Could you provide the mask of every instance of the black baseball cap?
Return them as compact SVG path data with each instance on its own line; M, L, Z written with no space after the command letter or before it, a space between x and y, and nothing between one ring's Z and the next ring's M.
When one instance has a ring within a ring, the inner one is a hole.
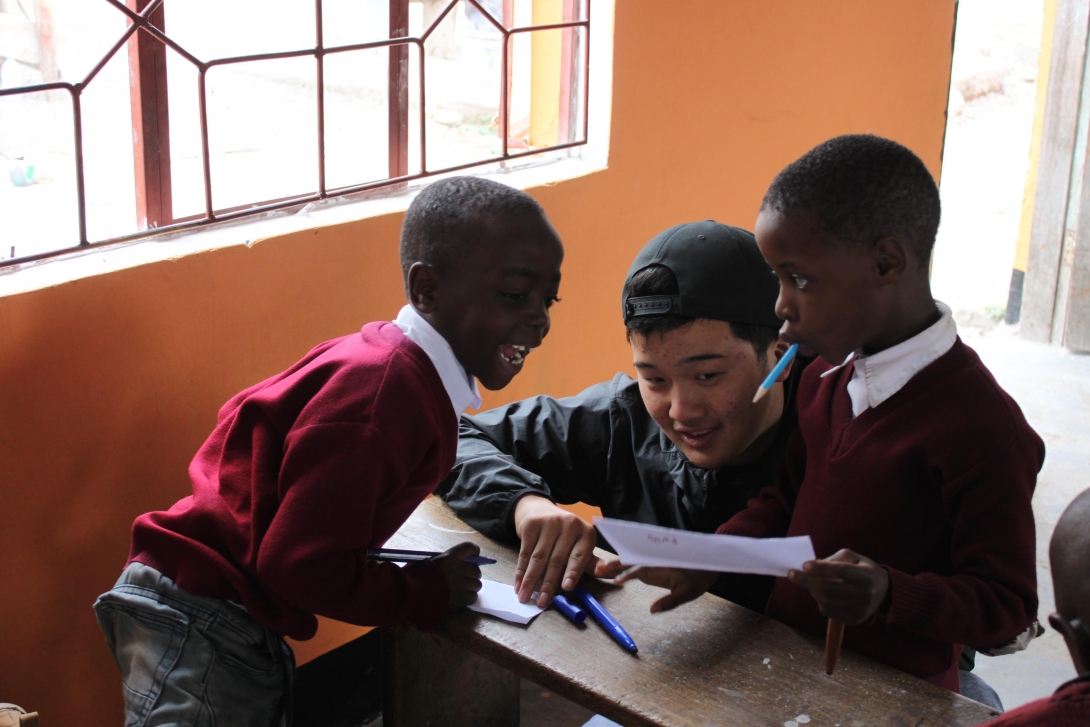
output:
M637 255L626 278L622 304L625 323L638 316L672 314L725 321L733 323L781 328L782 322L774 312L780 286L774 272L764 259L751 232L708 220L674 226L657 235ZM677 295L629 297L627 291L632 277L646 268L659 265L668 268L677 279L679 291Z

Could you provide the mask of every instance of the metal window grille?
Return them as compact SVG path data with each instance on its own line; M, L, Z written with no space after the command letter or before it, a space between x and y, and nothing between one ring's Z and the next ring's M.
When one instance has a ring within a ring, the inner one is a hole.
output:
M419 36L409 37L409 0L390 0L388 40L327 47L323 40L323 0L315 0L315 43L313 48L229 57L202 61L165 33L164 0L103 0L129 18L126 30L81 82L56 81L0 90L0 97L47 92L68 92L72 103L78 238L77 245L38 254L0 261L0 268L96 247L263 213L372 189L401 186L421 178L584 145L588 136L590 0L563 0L563 23L513 27L513 0L503 0L503 18L497 19L477 0L452 0ZM209 69L248 62L313 57L317 68L317 191L278 200L258 200L243 207L215 209L213 205L206 81ZM427 164L425 109L425 42L461 1L473 6L501 36L499 122L500 155L444 168L430 169ZM138 233L94 241L88 240L81 104L82 94L107 63L133 38L129 51ZM333 54L384 48L389 49L388 92L389 175L385 179L331 189L326 186L324 58ZM520 34L582 28L581 40L573 42L574 32L566 34L561 55L561 88L558 143L540 148L512 150L509 145L512 40ZM198 71L198 104L204 191L204 214L177 220L172 213L166 53L168 46ZM409 173L409 82L409 52L418 52L419 172Z

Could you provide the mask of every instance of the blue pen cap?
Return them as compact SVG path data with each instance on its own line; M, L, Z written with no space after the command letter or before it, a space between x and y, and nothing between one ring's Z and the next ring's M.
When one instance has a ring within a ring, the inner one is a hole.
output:
M552 603L556 609L571 621L576 624L582 624L586 619L586 612L578 606L572 603L563 595L557 594L554 598Z

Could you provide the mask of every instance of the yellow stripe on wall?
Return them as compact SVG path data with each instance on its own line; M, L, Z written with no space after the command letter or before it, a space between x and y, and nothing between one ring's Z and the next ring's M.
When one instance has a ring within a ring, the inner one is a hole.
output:
M1042 138L1044 118L1058 0L1045 0L1043 23L1038 65L1038 75L1036 91L1036 106L1032 134L1029 164L1026 177L1018 240L1013 263L1013 269L1024 273L1027 269Z
M531 108L529 142L533 147L558 144L560 101L560 73L562 45L562 32L558 30L536 32L531 34ZM534 25L545 25L563 22L563 0L532 0L532 21Z

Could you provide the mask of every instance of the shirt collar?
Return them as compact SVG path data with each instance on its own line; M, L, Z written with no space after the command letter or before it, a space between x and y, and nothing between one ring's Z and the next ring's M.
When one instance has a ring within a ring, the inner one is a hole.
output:
M920 333L894 346L869 356L863 355L862 351L854 351L842 364L823 373L822 379L855 360L854 370L848 386L848 392L852 402L853 416L857 416L867 409L876 407L896 393L907 384L909 380L952 348L957 338L957 332L950 308L939 301L934 301L941 314L937 322Z
M481 398L476 380L468 374L455 356L447 340L437 331L410 305L405 305L393 322L405 335L425 352L433 364L453 405L456 415L460 415L467 407L480 408Z

